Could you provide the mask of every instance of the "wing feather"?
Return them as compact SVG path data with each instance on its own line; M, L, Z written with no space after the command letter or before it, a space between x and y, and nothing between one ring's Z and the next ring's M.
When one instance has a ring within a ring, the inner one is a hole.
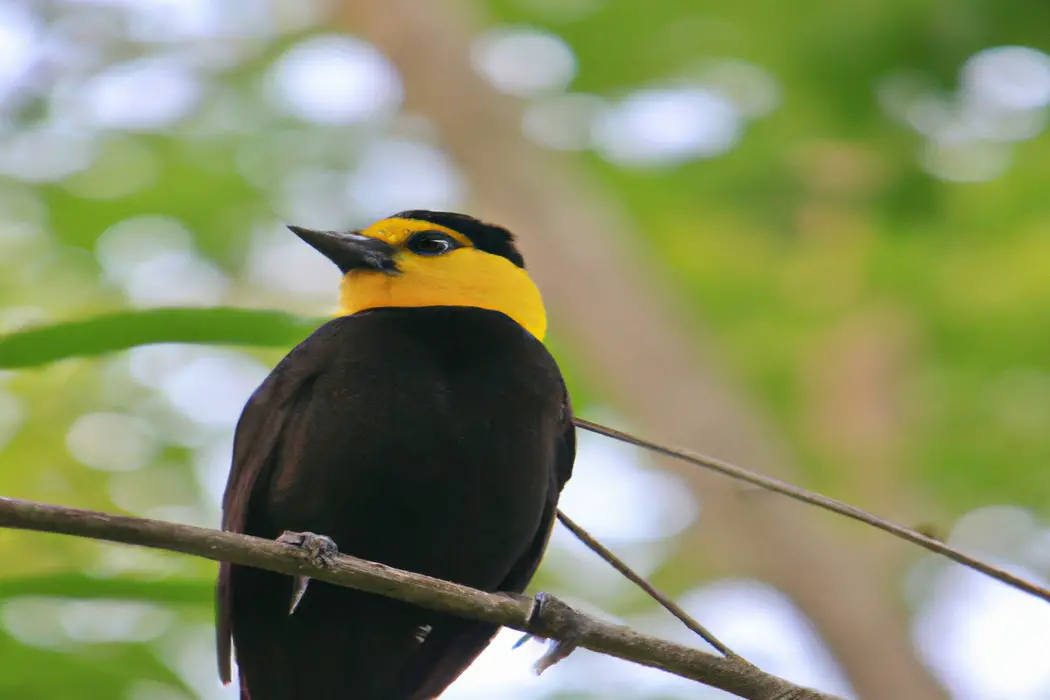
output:
M309 401L314 379L322 371L332 351L329 344L309 339L294 349L275 368L248 400L235 429L232 464L223 500L222 530L244 533L256 485L267 482L276 451L290 419ZM233 594L230 563L221 562L216 591L216 624L218 663L221 682L228 684L232 678L232 638Z
M392 696L409 700L429 700L436 697L455 681L488 645L499 630L499 626L456 617L444 622L431 632L404 672L400 692ZM534 575L541 561L553 529L560 492L571 475L575 455L576 443L571 406L566 395L563 411L563 431L557 449L550 487L539 529L526 552L518 560L496 590L510 592L522 592Z

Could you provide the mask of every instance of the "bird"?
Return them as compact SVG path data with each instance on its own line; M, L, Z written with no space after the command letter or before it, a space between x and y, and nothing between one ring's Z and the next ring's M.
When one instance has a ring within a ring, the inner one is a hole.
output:
M231 466L222 505L222 529L297 545L322 564L335 551L487 591L521 593L531 581L548 546L562 489L571 477L576 448L571 400L559 365L543 343L548 321L542 297L509 230L465 214L413 209L390 216L360 230L344 232L287 227L340 269L339 312L290 351L248 399L236 426ZM217 580L216 622L219 674L224 685L232 681L232 658L236 658L242 700L423 700L438 697L490 643L499 626L434 611L375 594L289 576L223 562Z

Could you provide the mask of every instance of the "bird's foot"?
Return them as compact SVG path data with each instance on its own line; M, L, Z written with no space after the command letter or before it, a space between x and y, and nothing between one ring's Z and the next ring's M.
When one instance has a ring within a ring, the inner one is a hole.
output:
M321 567L326 567L331 565L338 551L338 547L332 539L326 536L308 532L302 532L284 531L276 541L293 546L300 550L311 564ZM296 576L294 581L290 604L289 615L293 614L297 608L305 593L310 580L310 576Z
M577 649L591 627L589 620L561 600L549 594L541 592L534 596L526 624L526 634L516 642L513 648L517 648L532 637L543 638L555 635L559 638L553 640L550 647L534 666L537 676L564 659Z

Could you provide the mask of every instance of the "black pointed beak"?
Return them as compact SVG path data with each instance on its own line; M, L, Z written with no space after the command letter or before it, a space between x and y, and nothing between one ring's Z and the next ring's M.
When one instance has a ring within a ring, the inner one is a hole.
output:
M358 234L315 230L290 225L287 227L301 239L336 264L344 274L354 270L374 270L396 275L398 269L394 257L398 249L383 241Z

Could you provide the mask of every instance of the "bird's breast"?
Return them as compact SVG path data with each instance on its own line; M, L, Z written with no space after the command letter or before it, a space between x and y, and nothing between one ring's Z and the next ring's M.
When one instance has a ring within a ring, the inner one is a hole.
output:
M334 538L345 553L480 587L493 587L534 538L549 494L560 414L556 388L528 342L495 342L501 338L462 338L458 344L445 337L428 344L390 337L380 353L357 347L316 380L308 414L297 418L302 422L297 443L286 445L271 487L272 528L322 532Z

